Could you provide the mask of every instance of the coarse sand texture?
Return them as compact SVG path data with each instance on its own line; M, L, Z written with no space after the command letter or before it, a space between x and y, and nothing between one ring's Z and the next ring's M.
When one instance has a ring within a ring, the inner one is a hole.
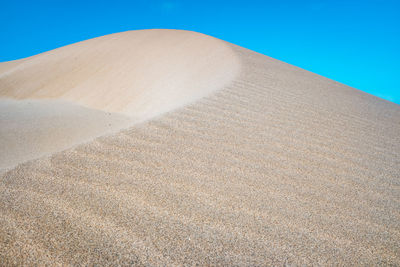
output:
M400 106L274 59L202 34L171 30L147 30L113 34L74 44L28 58L0 64L0 163L4 170L0 175L0 266L24 265L52 266L59 265L207 266L358 265L400 265Z
M102 135L111 133L183 106L208 95L232 81L238 75L240 68L239 59L231 48L223 41L201 34L184 31L162 30L145 30L113 34L77 43L21 60L0 63L0 137L0 151L8 151L0 155L0 170L9 169L22 162L60 151Z

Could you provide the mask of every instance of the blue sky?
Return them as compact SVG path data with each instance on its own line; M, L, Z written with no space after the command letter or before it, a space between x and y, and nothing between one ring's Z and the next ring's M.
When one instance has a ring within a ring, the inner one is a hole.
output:
M245 47L322 75L348 85L400 104L400 0L308 0L220 1L170 0L161 1L140 0L86 1L62 0L36 1L0 0L0 62L26 57L69 44L91 38L120 31L154 28L168 28L192 30L208 34Z

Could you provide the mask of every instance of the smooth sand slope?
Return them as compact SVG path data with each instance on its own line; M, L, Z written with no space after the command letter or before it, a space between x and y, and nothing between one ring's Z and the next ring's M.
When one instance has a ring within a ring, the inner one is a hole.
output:
M129 117L114 113L105 112L98 110L90 109L64 101L56 100L23 100L1 99L0 104L0 171L11 168L19 163L53 153L86 141L90 141L95 137L107 133L114 132L124 127L128 127L134 123L134 120Z
M0 169L10 168L21 162L58 151L150 118L182 106L207 95L228 83L239 73L240 66L237 56L224 42L206 35L185 31L163 30L146 30L119 33L96 38L60 48L28 58L0 64L0 151L8 151L0 155Z
M21 164L0 176L0 258L3 265L35 264L42 265L82 265L89 264L112 265L240 265L255 266L293 264L304 265L400 265L400 106L260 54L227 43L232 58L240 60L240 72L226 85L210 94L156 117L114 134L102 137L59 153ZM86 102L78 98L68 99L88 108L130 114L130 108L119 110L117 105ZM23 82L15 77L16 88L35 80L27 74ZM157 31L161 40L175 31ZM193 40L194 49L202 50L202 45L196 46ZM52 88L58 87L55 79Z

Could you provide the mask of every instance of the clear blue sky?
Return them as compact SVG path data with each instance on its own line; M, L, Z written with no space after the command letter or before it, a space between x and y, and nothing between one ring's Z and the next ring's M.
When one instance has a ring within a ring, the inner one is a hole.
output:
M400 104L400 0L274 0L254 1L164 0L136 0L127 1L119 0L108 1L40 0L0 0L0 62L22 58L79 41L107 34L129 30L156 28L168 28L192 30L211 35L284 61L394 102Z

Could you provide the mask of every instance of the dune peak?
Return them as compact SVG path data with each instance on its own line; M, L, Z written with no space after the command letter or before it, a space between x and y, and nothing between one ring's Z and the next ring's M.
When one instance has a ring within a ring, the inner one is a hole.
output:
M0 63L0 150L9 152L0 154L0 169L6 169L26 161L54 153L91 140L96 137L114 132L180 107L206 96L230 82L239 73L240 65L235 53L225 42L209 36L194 32L178 30L142 30L117 33L88 40L66 46L27 58L8 62Z
M174 30L141 30L123 32L104 36L84 41L63 47L24 59L0 64L0 96L19 99L57 99L71 102L90 108L110 112L122 113L138 120L147 119L178 107L207 95L231 81L239 71L240 65L238 60L231 48L222 41L206 35L190 31Z

